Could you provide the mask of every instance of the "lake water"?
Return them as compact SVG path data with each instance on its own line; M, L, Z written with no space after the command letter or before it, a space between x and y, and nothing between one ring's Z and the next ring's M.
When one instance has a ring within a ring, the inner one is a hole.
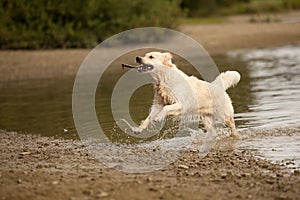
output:
M247 106L249 112L241 112L236 114L236 120L239 121L239 128L244 130L251 129L253 134L256 130L265 130L264 134L256 133L258 137L244 140L241 142L239 148L245 150L251 150L261 157L269 159L277 163L281 161L286 165L292 168L299 168L300 164L300 131L299 127L300 121L300 46L287 46L279 48L259 50L233 52L228 55L234 60L240 60L246 62L246 67L248 70L248 76L250 79L248 91L251 95L251 101Z
M252 99L247 106L249 111L245 113L236 113L236 119L243 122L239 128L246 128L250 127L259 128L265 128L292 127L300 124L300 50L299 46L286 46L288 47L263 50L256 50L244 52L233 52L228 55L234 59L241 60L247 62L246 67L248 70L248 76L250 79L248 92L251 93Z
M214 60L221 71L230 70L236 70L240 72L242 78L239 84L234 88L229 89L228 92L232 99L236 114L235 119L239 130L244 138L240 143L238 148L242 150L248 149L265 158L273 160L290 160L300 167L300 152L299 148L300 138L299 130L300 118L300 46L286 46L279 48L231 52L225 55L213 56ZM27 133L40 134L46 136L57 136L67 138L78 138L72 115L72 93L74 78L69 76L64 78L54 79L36 79L0 82L0 129ZM110 100L112 88L116 82L124 73L117 61L111 64L116 65L114 69L105 71L106 76L101 79L97 90L96 101L96 111L101 125L112 141L135 140L121 133L115 138L110 133L116 130L110 107ZM153 92L151 84L137 90L130 101L130 109L133 120L137 123L146 117L152 101ZM188 67L183 70L189 74ZM262 130L270 134L264 135ZM132 56L127 58L132 61Z

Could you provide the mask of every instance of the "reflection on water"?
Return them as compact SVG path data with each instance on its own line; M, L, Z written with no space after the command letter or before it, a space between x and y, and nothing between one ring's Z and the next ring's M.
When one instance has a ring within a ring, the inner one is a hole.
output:
M300 81L299 77L300 71L300 46L286 46L286 47L271 49L234 52L228 55L234 60L238 60L245 63L245 68L248 70L249 88L242 84L242 87L251 94L251 100L247 105L247 112L237 110L236 119L240 129L252 128L252 134L254 129L264 129L285 128L278 131L272 131L279 136L250 138L240 142L239 149L245 150L249 150L259 156L270 160L274 162L284 164L293 169L300 169L299 133L300 115ZM290 136L284 135L285 130L290 130L295 133Z
M275 163L286 166L291 169L300 169L300 154L299 150L300 146L300 140L299 129L286 129L284 130L272 130L271 133L267 131L263 131L265 136L258 135L258 137L254 137L243 140L239 142L238 149L244 151L249 151L253 153L257 156L261 158L267 159ZM287 131L289 134L285 135Z
M6 83L0 82L0 129L16 131L26 133L35 133L47 136L56 136L54 135L66 136L67 138L74 137L76 132L73 123L71 107L71 102L72 80L68 79L64 79L62 80L28 80L5 82Z
M253 101L247 105L249 111L237 113L236 118L239 121L245 121L238 127L243 128L253 127L251 128L263 128L286 127L297 126L300 122L300 81L299 77L300 71L300 46L287 46L287 47L263 50L256 50L245 52L236 52L229 55L234 59L242 60L248 64L246 66L249 71L248 75L251 80L249 83L251 87L249 91L253 97Z
M300 118L300 46L287 46L279 48L271 49L233 52L226 55L220 55L213 57L220 71L231 70L238 70L241 74L242 78L239 84L234 88L229 89L228 92L232 99L236 114L235 118L238 129L269 129L282 127L291 128L299 126ZM47 136L58 136L68 138L76 138L77 136L72 114L72 92L75 75L57 79L51 78L47 79L9 80L0 82L0 129L29 133L35 133ZM114 86L118 80L126 71L121 69L121 62L133 64L135 56L144 54L147 50L141 50L137 52L132 52L113 62L105 72L98 86L96 96L96 110L99 122L110 139L114 141L133 141L134 139L117 129L111 113L111 94ZM300 157L297 153L299 136L291 137L276 139L268 138L251 141L245 140L240 147L259 151L262 156L275 160L283 158L282 155L291 155L291 151L298 162ZM138 89L129 101L130 112L134 121L138 123L147 116L153 97L153 90L151 85L147 85ZM187 62L175 57L175 63L189 75L199 75ZM262 145L260 140L264 143L273 143L275 151L271 152L270 147ZM286 144L295 145L285 149ZM161 138L160 134L152 139ZM175 125L170 121L170 127Z
M227 55L220 55L213 58L219 67L220 71L231 70L236 70L240 72L242 76L240 83L234 88L228 90L233 102L236 113L235 117L238 129L249 128L265 128L293 126L297 126L300 121L300 81L299 77L300 71L300 46L288 46L283 48L234 52ZM0 127L1 129L33 133L49 136L57 135L69 138L77 136L73 121L71 107L71 99L74 76L66 76L65 78L57 79L45 79L6 81L0 83ZM105 74L100 81L96 97L96 108L98 115L99 121L106 131L112 131L114 123L110 109L110 104L111 92L115 83L126 72L120 68L120 61L116 60L105 72ZM152 86L148 85L137 90L130 101L130 112L134 121L138 123L147 116L152 101L153 93ZM181 67L186 73L198 75L187 63L175 58L175 63ZM137 54L143 54L146 50L129 54L125 57L129 64L134 62L134 56Z
M226 55L220 55L213 57L220 71L231 70L238 70L241 74L242 78L239 84L234 88L230 88L228 92L232 99L235 110L235 120L240 131L251 129L268 129L284 127L287 129L298 128L300 121L300 46L287 46L282 48L233 52ZM59 78L16 80L7 80L0 82L0 129L29 133L35 133L47 136L59 136L67 138L76 138L77 136L72 114L72 92L75 74ZM115 126L110 107L111 94L114 86L118 80L126 71L122 70L120 66L122 62L133 64L135 56L144 54L146 50L142 50L138 52L132 52L117 59L105 72L98 86L96 97L96 109L99 122L111 140L119 141L132 141L133 138L121 132ZM298 152L299 146L299 135L288 136L284 135L277 138L269 137L243 140L239 148L257 151L259 155L274 160L295 159L298 166L300 156ZM151 85L147 85L138 89L130 100L130 112L134 121L138 123L147 116L153 97L153 90ZM189 75L199 75L187 62L175 57L175 63ZM264 144L273 143L272 147ZM159 135L153 140L162 137ZM2 64L0 68L6 68ZM170 122L169 125L175 126Z

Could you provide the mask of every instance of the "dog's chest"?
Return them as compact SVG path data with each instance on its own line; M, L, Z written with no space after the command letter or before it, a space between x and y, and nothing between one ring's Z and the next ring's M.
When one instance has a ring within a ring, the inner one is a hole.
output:
M157 103L165 105L168 105L176 103L176 98L174 94L172 93L170 89L160 84L154 84L154 89L156 93L157 97L156 101L159 101L155 103Z

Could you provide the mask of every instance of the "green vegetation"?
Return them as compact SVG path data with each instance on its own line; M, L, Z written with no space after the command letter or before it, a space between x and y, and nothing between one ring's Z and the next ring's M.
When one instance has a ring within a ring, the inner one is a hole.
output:
M93 47L110 36L119 32L133 28L147 26L155 26L171 28L176 28L180 22L189 23L220 23L226 21L220 17L224 15L241 14L257 14L266 12L270 13L296 9L300 9L300 0L153 0L149 1L141 0L66 0L62 1L56 0L32 0L28 1L16 0L2 0L0 3L0 49L16 49L61 48L82 48ZM186 15L188 19L182 20Z
M287 11L296 9L300 9L300 0L209 0L211 1L203 0L199 0L195 1L191 0L183 0L181 6L186 9L187 9L188 17L205 17L230 15L239 14L252 14L269 13L273 13Z
M43 48L78 48L93 47L108 37L112 35L131 28L146 26L158 26L172 28L176 27L179 18L183 15L179 5L181 3L177 0L153 0L149 1L139 0L90 0L86 1L78 0L66 0L62 1L56 0L32 0L28 1L16 0L2 0L0 10L0 46L2 49L9 48L13 49L20 48L28 48L32 49Z

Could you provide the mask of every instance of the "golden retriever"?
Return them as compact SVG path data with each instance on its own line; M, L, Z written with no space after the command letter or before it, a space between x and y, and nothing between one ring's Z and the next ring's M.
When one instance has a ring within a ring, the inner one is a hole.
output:
M231 100L226 91L229 87L236 85L240 79L240 74L235 71L227 71L222 73L211 83L201 80L193 76L189 76L176 67L176 65L172 63L172 54L167 52L151 52L142 57L136 57L136 62L141 65L137 66L133 66L125 64L122 64L123 67L135 68L142 73L150 73L153 78L155 94L152 107L148 116L145 120L141 122L140 126L135 128L136 133L142 132L151 123L155 121L162 121L169 115L179 115L186 111L191 111L198 114L201 118L205 129L210 132L216 133L215 121L218 120L230 128L232 136L238 136L233 116L234 115L234 111Z

